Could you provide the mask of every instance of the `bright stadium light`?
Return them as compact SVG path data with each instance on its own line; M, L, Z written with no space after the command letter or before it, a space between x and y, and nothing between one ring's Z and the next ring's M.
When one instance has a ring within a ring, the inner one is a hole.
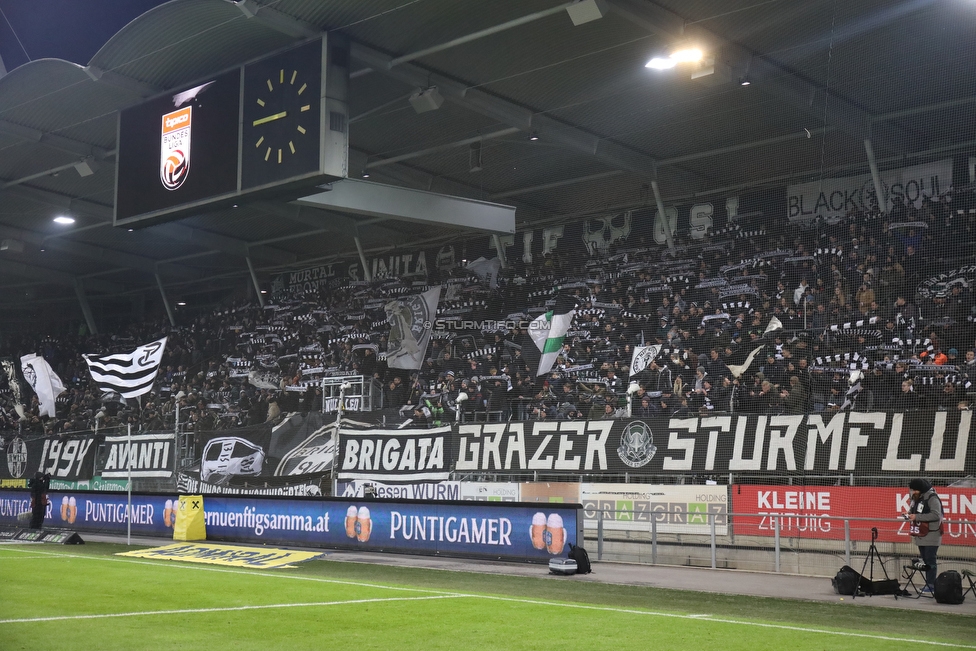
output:
M658 70L663 70L675 67L677 61L669 58L653 57L645 66L645 67Z
M75 219L69 216L65 216L61 215L63 216L58 216L53 219L54 223L62 225L69 225L75 223Z
M692 47L682 48L676 50L671 53L669 58L677 63L700 62L703 58L703 53L701 49Z

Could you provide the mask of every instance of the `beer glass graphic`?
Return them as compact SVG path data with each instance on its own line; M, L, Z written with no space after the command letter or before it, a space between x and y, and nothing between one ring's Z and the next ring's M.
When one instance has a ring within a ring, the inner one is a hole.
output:
M549 515L546 525L546 545L550 554L558 554L562 553L564 547L566 538L563 520L559 514L554 513Z
M358 510L356 506L349 506L345 518L345 532L348 538L356 538L356 528L358 517Z
M356 524L356 537L359 542L368 542L371 532L371 526L370 512L368 508L364 506L359 508L358 512L358 516Z
M77 515L77 502L75 497L64 496L61 505L60 513L62 521L72 524L76 521Z
M546 548L546 516L543 512L538 512L533 515L532 522L530 529L530 538L533 547L538 550L542 550Z

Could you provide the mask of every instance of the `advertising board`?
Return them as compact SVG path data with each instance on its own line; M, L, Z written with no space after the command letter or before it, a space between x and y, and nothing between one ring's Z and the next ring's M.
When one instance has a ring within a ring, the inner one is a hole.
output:
M575 544L581 535L578 505L556 504L527 505L516 503L465 501L438 502L239 497L233 496L206 496L204 502L207 539L231 542L290 544L316 547L478 557L541 562L566 553L569 543ZM131 515L133 535L172 536L177 500L173 495L133 495L131 508L127 507L125 493L89 493L71 494L52 491L44 525L67 530L125 534ZM27 491L6 491L0 495L0 525L17 526L17 516L31 507Z
M878 528L878 542L911 542L907 522L898 516L909 509L908 488L882 487L735 485L731 487L733 513L759 514L736 516L734 522L735 535L775 536L776 520L773 516L778 514L780 535L836 540L845 540L844 518L849 518L850 536L852 540L871 540L871 528ZM946 520L942 545L976 545L976 489L936 487L936 492L940 495Z
M601 518L605 530L650 532L652 523L656 523L658 533L680 533L709 534L711 530L710 516L714 517L717 535L727 535L729 519L727 487L714 485L671 485L582 483L583 518L586 526L595 528Z

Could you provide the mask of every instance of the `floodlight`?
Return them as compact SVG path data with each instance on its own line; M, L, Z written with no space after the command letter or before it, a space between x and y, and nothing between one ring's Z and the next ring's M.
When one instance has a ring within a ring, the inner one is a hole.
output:
M645 66L645 67L658 70L663 70L675 67L677 61L669 58L653 57Z
M697 62L702 60L704 56L701 49L693 47L686 47L675 50L671 53L669 58L678 63L693 62Z

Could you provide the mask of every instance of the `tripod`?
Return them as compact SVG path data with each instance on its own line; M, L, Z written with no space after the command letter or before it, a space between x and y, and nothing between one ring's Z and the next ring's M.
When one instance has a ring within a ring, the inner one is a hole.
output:
M864 592L872 597L876 593L873 576L875 560L876 558L885 578L886 584L890 584L891 580L889 576L875 544L878 537L878 530L876 526L871 529L872 534L871 543L866 557L862 566L859 588L865 583L864 574L870 563L868 578ZM855 599L858 591L851 598Z

